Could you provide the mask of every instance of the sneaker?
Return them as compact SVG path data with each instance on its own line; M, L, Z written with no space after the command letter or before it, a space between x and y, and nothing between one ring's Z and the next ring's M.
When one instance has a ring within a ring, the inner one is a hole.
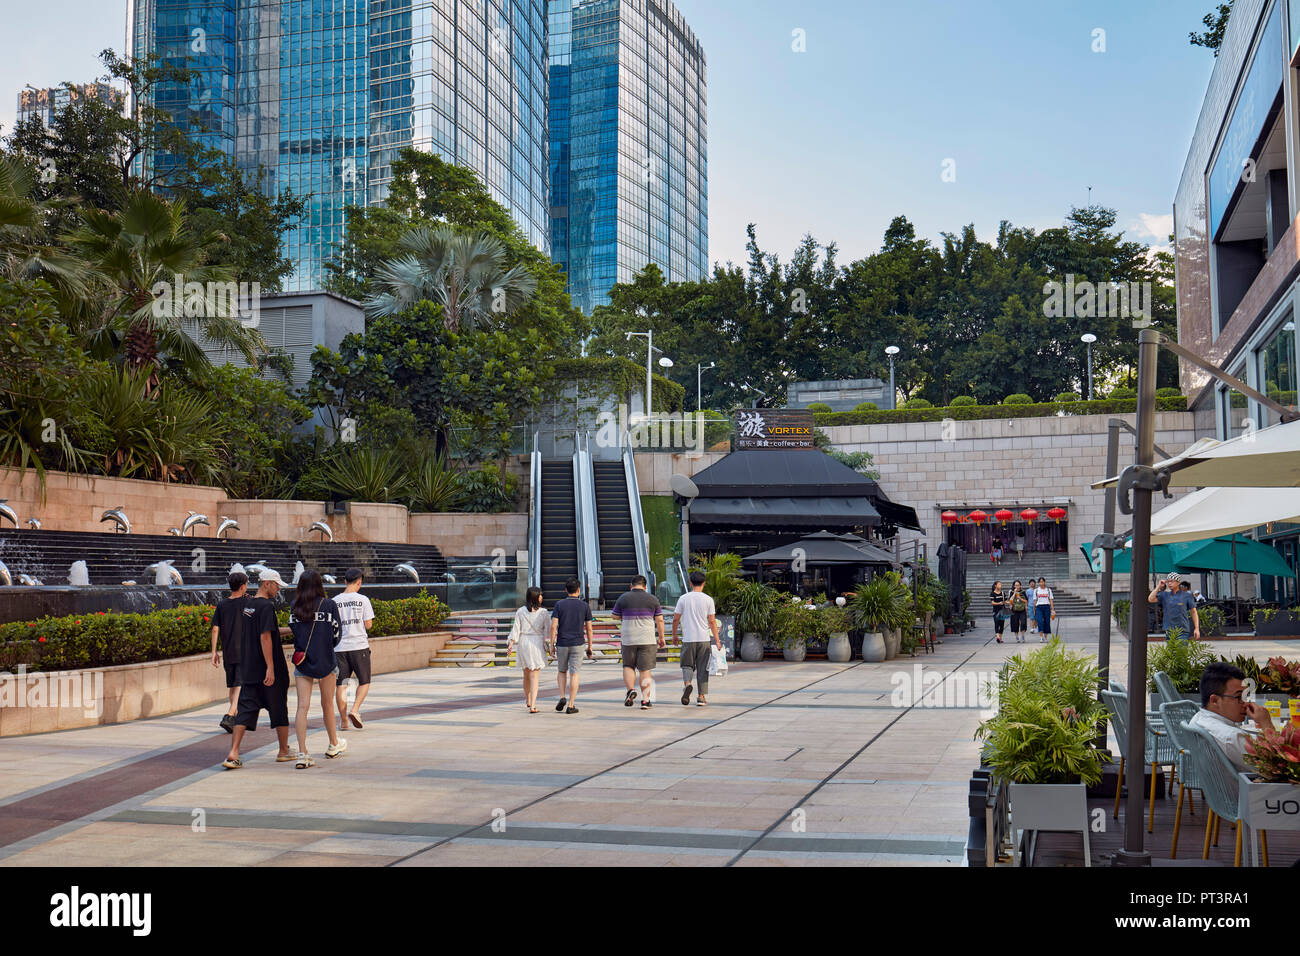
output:
M219 726L229 734L233 734L234 718L232 715L226 714L220 720Z
M567 698L561 697L555 707L555 711L558 713L564 711L567 703Z
M652 707L652 703L648 700L642 700L641 705L641 710L647 710Z
M625 697L624 706L631 707L637 696L637 690L628 690Z
M689 705L693 690L692 685L686 685L681 698L681 705Z
M345 739L339 737L338 744L332 744L327 748L325 756L330 759L341 756L346 752L348 744Z
M579 709L575 706L568 706L565 712L567 714L575 714L579 712Z
M297 769L305 769L314 766L314 760L308 755L304 753L300 753L297 755L296 766Z

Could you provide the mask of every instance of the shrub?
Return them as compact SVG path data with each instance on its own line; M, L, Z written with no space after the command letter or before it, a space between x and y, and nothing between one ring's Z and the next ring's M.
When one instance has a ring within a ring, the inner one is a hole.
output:
M1226 621L1226 614L1218 608L1208 605L1197 609L1202 632L1206 634L1223 634Z
M1163 387L1157 389L1155 393L1157 398L1175 398L1182 395L1181 389L1174 387Z
M817 413L831 412L833 410L829 404L821 402L814 402L807 406L807 410Z
M723 601L718 604L719 613L734 615L738 633L756 633L765 634L771 625L773 613L780 598L780 594L773 589L755 581L743 580L735 585Z
M1248 738L1245 744L1245 762L1259 772L1264 781L1300 785L1300 724L1288 721L1279 730L1256 737Z
M1117 387L1113 389L1107 397L1111 399L1135 399L1137 394L1136 389L1129 387Z
M966 395L961 395L953 398L949 404L949 407L970 407L978 405L975 396Z
M375 617L370 636L379 637L400 634L423 633L433 630L443 623L450 611L449 607L422 589L419 594L412 597L385 601L372 601Z
M868 411L875 410L879 407L874 402L868 401L864 401L855 406L853 410L856 411Z
M771 627L772 640L778 647L785 648L797 646L801 642L807 644L822 640L827 637L826 618L810 604L791 600L781 602L772 614Z
M894 410L856 411L825 413L814 415L817 427L940 421L946 418L961 421L1055 416L1062 410L1068 415L1111 414L1133 413L1136 408L1135 399L1101 399L1068 403L1048 402L1025 405L982 405L939 408L907 407ZM1185 395L1172 398L1157 399L1157 411L1185 411L1187 407Z
M902 407L909 409L928 409L934 407L932 403L925 399L917 397L909 399L903 403Z
M1076 393L1070 392L1063 392L1058 394L1054 397L1053 401L1064 403L1070 403L1079 401L1080 397Z
M1007 405L1028 405L1033 404L1033 400L1028 394L1022 393L1012 393L1005 397L1002 404Z
M1164 645L1154 645L1149 649L1147 667L1148 690L1156 692L1153 676L1158 671L1163 671L1170 677L1179 693L1193 693L1199 691L1201 675L1207 665L1216 659L1207 642L1198 640L1184 640L1174 635L1180 630L1175 628L1169 632Z
M499 468L491 464L485 464L479 468L462 473L459 477L461 504L465 512L484 513L492 513L508 511L513 508L517 492L518 480L514 474L509 472L505 473L505 487L501 485Z

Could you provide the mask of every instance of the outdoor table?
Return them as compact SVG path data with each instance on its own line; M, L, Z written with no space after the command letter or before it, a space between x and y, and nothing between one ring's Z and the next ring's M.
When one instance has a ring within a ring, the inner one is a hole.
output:
M1267 783L1252 779L1252 774L1242 772L1238 773L1239 787L1238 825L1245 828L1241 837L1250 841L1250 866L1260 866L1258 831L1300 831L1300 786L1287 783Z

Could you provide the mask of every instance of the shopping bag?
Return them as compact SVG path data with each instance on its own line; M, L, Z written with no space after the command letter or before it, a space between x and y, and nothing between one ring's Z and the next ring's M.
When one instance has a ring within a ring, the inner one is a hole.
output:
M656 702L656 685L653 677L650 683L649 690L646 696L646 700L652 704Z
M728 665L725 648L719 648L715 645L710 646L710 658L708 666L708 672L710 676L726 676L728 669Z

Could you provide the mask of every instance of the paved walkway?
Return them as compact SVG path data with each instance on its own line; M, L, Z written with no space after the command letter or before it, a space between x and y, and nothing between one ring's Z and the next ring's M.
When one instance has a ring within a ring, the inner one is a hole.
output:
M229 737L215 728L222 706L127 724L0 740L0 866L27 865L546 865L961 865L967 828L966 789L979 749L973 738L982 710L970 691L1021 646L994 644L988 625L949 640L934 654L876 664L787 663L735 664L727 677L715 680L709 708L680 706L679 670L660 668L657 705L649 712L622 706L622 680L614 667L587 666L577 715L556 714L553 668L543 673L542 712L530 716L523 707L518 670L430 669L378 677L367 704L366 730L346 732L351 748L340 760L323 760L326 736L316 717L309 739L318 763L307 772L274 762L274 737L265 727L246 739L244 770L221 771ZM1096 620L1065 620L1068 642L1095 646ZM1224 651L1267 656L1282 644L1231 642ZM920 701L905 699L919 677Z

